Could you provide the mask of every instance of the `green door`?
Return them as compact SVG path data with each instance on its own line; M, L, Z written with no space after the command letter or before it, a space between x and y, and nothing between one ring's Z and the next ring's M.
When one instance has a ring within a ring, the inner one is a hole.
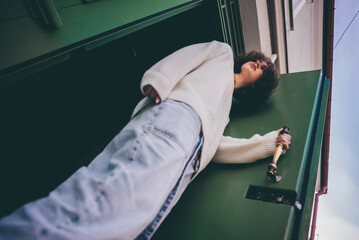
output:
M318 126L324 126L324 120L320 124L317 116L320 112L323 95L323 83L321 79L321 71L313 71L283 75L279 88L269 102L257 109L249 109L236 102L233 103L230 122L226 130L225 135L244 138L250 137L256 133L263 134L280 128L285 125L289 125L293 143L287 153L280 158L277 171L283 179L278 183L267 182L266 170L271 158L263 159L251 164L222 164L212 163L190 184L177 204L155 234L154 239L274 239L294 239L298 234L304 207L311 205L312 201L306 202L308 185L308 165L312 162L313 145L319 144L312 140L316 134Z

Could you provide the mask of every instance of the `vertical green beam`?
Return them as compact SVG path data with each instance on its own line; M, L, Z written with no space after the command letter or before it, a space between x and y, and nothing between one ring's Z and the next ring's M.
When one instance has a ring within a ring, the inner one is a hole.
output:
M225 5L224 0L217 0L218 8L220 19L222 30L222 31L224 42L229 43L227 29L226 19L224 15L225 11Z
M232 24L229 26L231 26L232 40L232 46L234 50L234 54L237 55L239 52L239 43L237 25L238 25L236 21L237 18L236 17L238 11L236 11L236 7L235 2L234 0L229 0L228 7L229 5L230 16L230 20Z
M243 36L242 25L241 21L239 8L238 1L233 1L234 4L233 5L234 10L233 21L235 21L236 24L234 25L235 29L236 37L237 48L237 52L234 54L244 53L244 40Z
M234 55L236 55L244 51L243 35L241 29L241 24L239 14L239 7L237 2L233 0L217 0L218 9L219 13L222 31L224 42L225 42L232 46Z
M312 111L308 130L305 147L303 153L301 163L299 170L299 174L298 176L295 190L296 190L299 196L301 196L301 190L303 186L303 182L305 175L305 171L307 162L310 157L312 142L315 128L317 112L319 111L320 103L321 99L320 99L322 88L321 88L323 80L322 74L321 73L318 83L316 91L315 98Z
M305 204L303 209L303 213L301 223L301 228L299 232L299 239L307 239L310 228L311 218L312 214L313 202L314 197L318 171L318 167L319 165L323 139L324 133L325 119L326 113L327 101L329 90L329 85L330 79L325 79L323 92L323 96L321 100L320 114L318 122L318 126L315 144L313 156L313 160L311 166L311 170L309 178L308 187L306 195L306 199Z

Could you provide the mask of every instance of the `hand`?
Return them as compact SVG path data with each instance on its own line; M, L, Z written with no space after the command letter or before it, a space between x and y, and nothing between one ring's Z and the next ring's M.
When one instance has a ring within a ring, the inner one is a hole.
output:
M145 95L152 99L154 99L156 104L158 104L161 100L156 90L150 85L147 85L143 87L143 88Z
M289 134L283 133L285 134L280 134L280 132L284 129L282 128L277 130L278 135L279 135L276 141L279 143L280 143L284 146L284 150L288 150L289 148L290 143L291 145L291 138L292 138Z

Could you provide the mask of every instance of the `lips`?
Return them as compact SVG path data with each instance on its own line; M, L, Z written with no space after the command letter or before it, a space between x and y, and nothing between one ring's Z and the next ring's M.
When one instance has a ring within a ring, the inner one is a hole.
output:
M256 65L252 63L250 65L253 70L256 70Z

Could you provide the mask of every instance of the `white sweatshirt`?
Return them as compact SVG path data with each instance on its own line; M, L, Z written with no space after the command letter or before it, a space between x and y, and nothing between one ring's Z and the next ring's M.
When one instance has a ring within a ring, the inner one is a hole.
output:
M241 139L222 136L225 128L229 121L229 116L234 88L233 54L230 46L224 43L214 41L207 43L202 43L189 46L181 49L168 56L157 63L144 73L141 83L141 90L143 93L143 87L150 84L158 93L162 101L168 98L186 103L196 111L201 119L204 142L202 148L200 168L197 175L212 159L217 162L232 163L248 163L271 156L273 153L278 135L276 131L271 132L263 136L255 135L249 139ZM132 115L133 116L151 101L149 98L143 98L136 107Z

